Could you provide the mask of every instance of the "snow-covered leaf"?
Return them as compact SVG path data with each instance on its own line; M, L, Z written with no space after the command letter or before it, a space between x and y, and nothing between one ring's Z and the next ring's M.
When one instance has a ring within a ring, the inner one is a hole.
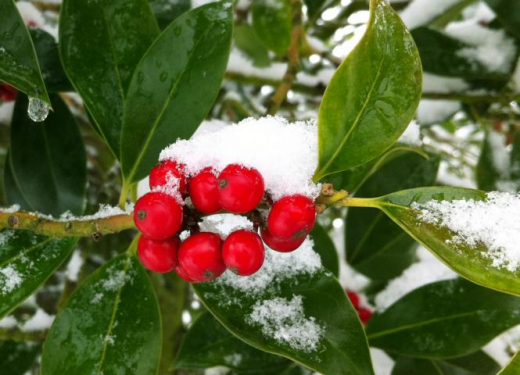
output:
M518 38L520 38L520 4L515 0L484 0L493 10L496 14L498 19L507 30L509 32L514 35Z
M137 64L159 33L159 28L147 0L64 0L61 9L59 32L60 52L64 67L72 83L83 99L98 128L116 156L119 158L124 100L131 78Z
M509 259L498 251L491 251L486 244L479 240L470 243L464 242L464 236L459 238L457 233L442 225L440 221L435 223L426 221L422 214L420 206L434 202L450 202L464 200L482 201L486 199L486 193L481 191L461 188L443 187L431 187L406 190L387 195L376 200L382 210L417 241L426 247L442 261L460 275L476 283L489 288L520 296L520 270L513 268L517 264L515 258L511 264ZM496 223L497 217L479 213L475 215L465 214L464 220L469 219L470 215L478 228L482 228L488 220L493 226L505 224L517 218L509 218L503 211L499 219L505 219L502 224ZM459 208L451 211L461 219L462 212ZM473 231L472 224L464 222L466 229ZM515 239L510 233L506 235L506 240ZM500 214L495 212L495 216ZM497 233L497 231L487 231Z
M11 148L10 152L11 174L15 181L19 191L31 210L58 216L68 210L77 215L82 213L85 205L86 187L87 178L85 149L78 125L67 106L58 95L52 94L51 99L54 110L43 123L35 123L29 119L26 112L27 108L27 98L21 95L17 98L11 128ZM9 203L20 203L15 200Z
M76 242L75 238L66 238L61 240L35 235L29 232L22 231L4 230L0 234L0 318L5 316L37 290L69 256Z
M28 342L0 341L0 368L2 368L2 373L10 375L24 375L31 369L41 348L40 344Z
M282 55L286 53L289 47L291 40L292 17L291 2L288 0L279 0L275 1L267 0L258 0L253 3L252 12L252 21L253 27L257 35L265 47L278 55Z
M373 374L368 348L363 328L345 292L332 273L323 268L320 258L312 249L312 241L307 240L299 249L291 253L278 253L268 249L266 260L261 270L253 276L241 277L227 272L214 282L195 284L194 289L201 300L210 311L228 330L251 346L289 358L319 372L327 374Z
M156 162L162 149L179 138L188 138L192 135L208 113L219 91L225 71L231 45L233 20L231 3L226 2L217 2L193 9L179 17L167 28L161 34L139 63L133 76L125 103L122 138L122 167L125 180L129 183L136 182L148 174L151 168Z
M9 84L27 95L41 100L47 103L51 103L44 83L38 62L34 46L29 33L19 12L13 0L5 0L0 3L0 13L2 16L2 22L0 22L0 80Z
M387 280L397 276L414 261L416 242L397 225L388 218L381 211L356 208L348 209L345 228L347 261L358 271L375 280ZM355 196L364 197L372 197L385 195L391 192L434 184L439 166L439 159L432 156L428 158L412 152L408 152L394 158L385 164L370 177L357 192Z
M314 247L316 252L320 255L322 262L323 266L328 270L332 272L336 277L339 277L339 260L337 251L335 246L332 240L327 232L320 224L316 223L310 235L313 240L315 245Z
M314 180L319 180L326 175L350 169L363 164L382 154L395 143L411 121L417 108L421 92L421 63L413 39L392 7L384 0L371 0L371 18L364 37L335 73L325 92L318 115L319 137L319 163Z
M205 313L194 322L185 336L175 362L175 369L203 369L218 366L224 366L241 374L278 374L293 364L290 361L282 357L267 353L257 349L245 343L232 334L209 313Z
M437 359L459 357L473 353L502 332L520 323L520 298L478 286L460 278L452 280L446 280L426 285L411 292L382 312L374 315L367 326L367 335L371 345L393 353L407 356Z
M50 330L44 345L42 360L42 375L69 374L81 375L100 374L125 374L156 375L159 363L161 350L161 319L157 302L151 283L145 271L135 256L127 254L123 254L108 262L93 274L78 288L59 313Z

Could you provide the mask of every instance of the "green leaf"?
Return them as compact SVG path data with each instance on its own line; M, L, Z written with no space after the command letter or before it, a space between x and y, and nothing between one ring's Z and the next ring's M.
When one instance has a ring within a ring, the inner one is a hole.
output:
M320 225L316 223L310 235L314 242L314 246L315 250L320 256L322 263L325 268L331 272L338 278L339 276L339 260L337 251L335 246L327 231Z
M203 369L218 366L225 366L241 374L278 374L289 366L291 362L284 358L264 352L246 344L233 335L225 328L209 313L205 313L194 322L185 336L174 365L176 369Z
M27 95L41 100L49 104L51 103L47 93L38 62L33 43L23 20L21 17L13 0L5 0L0 3L0 13L2 17L0 24L0 81L6 82Z
M366 374L373 374L368 348L361 323L345 292L332 273L317 265L313 260L317 255L311 250L308 242L293 253L275 253L269 250L263 268L256 274L245 279L227 272L214 282L194 284L193 288L206 307L229 331L248 344L262 350L286 357L320 373L341 375ZM262 325L262 319L255 319L262 316L262 312L268 312ZM275 336L282 331L280 337Z
M26 112L27 104L27 97L20 95L16 100L11 129L11 172L24 199L34 211L57 216L67 211L77 215L83 212L85 204L87 175L86 166L86 154L82 138L76 121L63 101L56 95L51 95L51 99L54 110L43 123L35 123L29 119Z
M381 211L356 208L350 208L347 213L345 230L346 236L346 249L347 261L358 271L375 280L388 280L397 276L414 261L416 242L405 232ZM433 156L428 158L411 152L407 152L395 157L385 164L366 181L358 191L356 196L370 197L379 196L395 191L434 184L439 166L439 159Z
M326 175L350 169L366 163L382 154L394 144L412 120L421 95L421 64L418 52L412 38L397 14L385 0L371 0L371 17L364 37L335 73L325 92L318 115L319 163L314 179L317 181Z
M493 9L502 25L507 29L507 31L518 38L520 38L520 29L518 26L520 23L520 6L517 0L485 0L486 3Z
M2 369L2 373L8 375L23 375L27 373L33 365L40 350L40 345L35 343L8 341L0 341L0 366Z
M167 0L150 0L150 5L153 12L161 30L167 27L168 25L182 14L187 11L191 8L191 0L179 0L175 1Z
M228 60L232 36L232 24L233 20L231 3L226 2L217 2L193 9L175 20L159 37L147 52L139 64L132 79L125 104L122 139L122 168L126 183L136 182L146 176L157 161L160 151L165 147L179 138L188 138L192 135L208 113L219 91Z
M517 352L513 357L511 360L497 375L516 375L520 373L520 352Z
M309 18L313 18L323 7L327 0L304 0L304 2L307 7L307 13L309 17Z
M4 185L4 189L7 202L12 205L18 204L22 210L29 211L32 209L29 203L25 199L21 190L17 183L13 174L12 170L11 159L8 153L4 165L4 179L3 181Z
M0 318L4 317L37 290L69 256L77 240L73 238L66 238L61 240L35 235L29 232L5 230L0 233L0 297L2 302L0 306Z
M73 91L72 86L66 75L61 62L57 43L53 36L46 32L40 29L31 29L30 32L35 48L44 81L48 91L50 92Z
M135 256L123 254L107 263L93 274L78 288L59 313L50 330L44 345L41 370L43 375L68 374L82 375L99 374L125 374L156 375L159 363L161 348L161 319L157 302L151 283L145 271Z
M499 371L500 367L494 360L482 351L477 352L464 357L439 361L427 359L400 357L396 362L391 375L494 375Z
M247 24L243 24L235 27L234 32L234 39L237 47L251 58L254 66L261 67L265 67L269 66L270 62L268 51L263 45L262 42L251 26Z
M292 19L292 8L289 0L279 0L275 1L265 0L258 0L253 3L252 10L252 25L257 35L265 47L279 55L284 55L287 51L291 41Z
M367 327L367 334L371 345L396 354L407 356L438 359L463 356L473 353L504 331L520 323L520 298L481 287L462 279L442 281L426 285L411 292L399 300L383 312L373 315Z
M487 249L482 245L473 246L458 244L456 250L445 241L452 238L455 234L445 227L440 227L426 223L418 218L418 211L409 207L414 203L423 204L431 200L446 201L465 199L484 200L487 195L481 191L468 189L447 187L431 187L407 190L387 195L376 200L374 204L378 206L395 222L415 239L429 250L448 266L460 275L480 285L493 289L511 294L520 295L520 271L512 272L504 268L500 269L492 266L492 260L485 256Z
M116 156L119 158L124 100L133 73L139 61L159 33L158 26L147 0L64 0L61 9L59 30L60 52L64 67L73 85L81 96L105 139Z

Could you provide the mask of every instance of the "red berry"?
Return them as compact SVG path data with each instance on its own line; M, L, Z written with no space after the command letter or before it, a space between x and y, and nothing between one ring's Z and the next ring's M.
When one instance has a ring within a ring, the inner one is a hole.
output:
M152 271L160 273L164 273L172 271L177 265L177 251L180 245L180 240L175 237L160 241L153 240L145 236L140 236L138 243L138 255L143 266Z
M158 192L150 192L141 197L136 203L134 209L134 220L138 230L148 237L154 240L164 240L171 237L178 232L181 227L183 219L183 209L173 197L164 193Z
M198 211L205 214L212 214L222 210L219 201L219 192L217 179L211 168L206 168L200 172L190 180L189 189L189 193L193 204Z
M242 276L248 276L257 272L261 267L264 261L264 246L260 237L257 233L247 230L239 230L230 234L224 242L222 249L222 256L226 267L236 274Z
M164 160L151 169L149 180L150 188L152 189L156 187L164 186L168 184L170 178L173 177L179 179L179 192L183 195L187 195L187 179L184 172L185 168L184 164L179 164L172 160Z
M179 265L174 269L179 277L185 281L191 283L195 282L195 280L190 277L183 268Z
M262 238L266 245L270 248L279 252L290 252L295 250L301 246L304 241L306 237L298 238L300 239L291 240L285 241L287 240L281 240L275 237L266 229L262 227L261 232Z
M354 307L354 308L358 309L359 307L359 297L356 293L351 291L347 291L347 295L351 302Z
M364 323L362 324L367 324L367 323L370 319L372 316L372 312L369 310L365 308L360 308L359 310L358 308L358 313L360 320Z
M185 270L187 275L195 282L203 282L212 280L219 276L224 272L226 268L222 258L221 248L222 242L219 236L213 233L203 232L191 236L182 243L179 250L178 255L180 266Z
M14 101L16 98L18 93L16 89L9 85L4 84L0 84L0 100L7 102L10 101Z
M260 202L264 194L264 182L260 173L255 168L248 168L235 164L231 164L221 171L218 178L219 194L219 201L221 206L226 210L233 213L245 213L254 209Z
M286 196L274 203L268 217L267 224L268 230L273 236L283 240L295 240L304 237L309 234L315 224L316 216L316 209L312 200L302 195L295 195L291 196Z

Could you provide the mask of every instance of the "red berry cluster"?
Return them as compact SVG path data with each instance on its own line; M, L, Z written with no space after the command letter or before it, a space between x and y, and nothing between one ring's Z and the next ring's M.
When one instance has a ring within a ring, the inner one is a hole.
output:
M11 86L6 84L0 84L0 101L9 102L9 101L13 101L16 99L17 95L17 90Z
M352 304L356 310L360 319L362 323L366 325L372 316L372 311L365 307L361 306L360 299L359 295L357 293L350 291L347 290L346 293Z
M261 216L256 210L261 203L270 202L270 197L266 197L263 177L256 169L234 164L229 165L218 174L211 168L204 169L191 178L186 177L185 166L172 160L162 162L153 168L150 174L150 187L152 191L141 197L136 203L134 211L135 224L142 235L138 243L138 255L143 265L150 270L162 273L175 270L180 277L189 282L203 282L213 280L222 274L227 268L238 275L245 276L252 275L260 269L264 261L264 246L262 239L271 249L283 252L293 251L299 247L313 228L316 216L316 211L312 200L302 195L285 196L273 204L266 223L261 221ZM202 215L210 215L221 212L227 212L237 214L246 214L255 219L255 230L238 230L233 232L223 242L219 235L209 232L199 232L198 223ZM174 177L178 191L183 198L190 197L193 207L184 206L163 188L169 184ZM182 230L189 230L191 235L182 242L177 235ZM256 232L260 228L261 236Z

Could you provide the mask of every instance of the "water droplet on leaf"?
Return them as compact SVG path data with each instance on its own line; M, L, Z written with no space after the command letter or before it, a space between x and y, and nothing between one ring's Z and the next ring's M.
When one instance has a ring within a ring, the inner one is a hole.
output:
M45 102L35 98L29 98L28 115L31 120L35 122L40 122L44 121L47 117L49 113L50 106Z

